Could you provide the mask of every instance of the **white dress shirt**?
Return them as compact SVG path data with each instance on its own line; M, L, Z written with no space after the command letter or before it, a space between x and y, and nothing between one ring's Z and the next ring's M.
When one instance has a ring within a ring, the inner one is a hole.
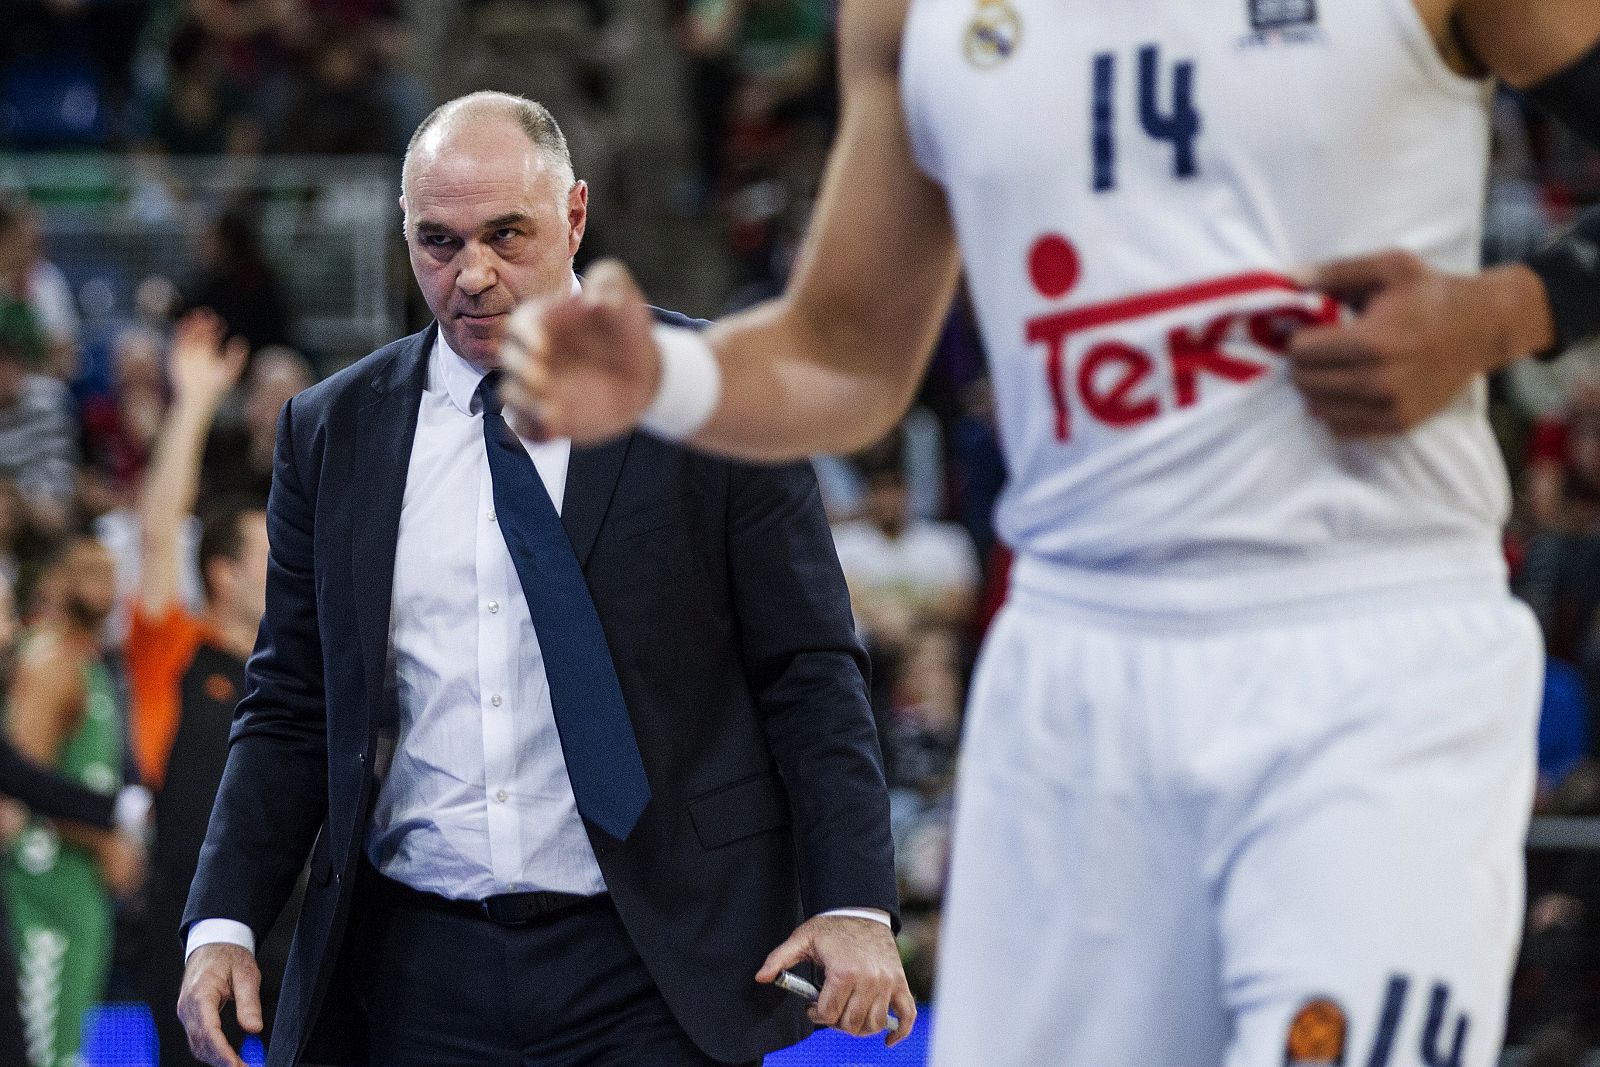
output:
M391 617L391 646L400 715L394 755L379 790L364 841L369 860L387 877L442 896L467 900L532 889L594 895L607 889L576 806L560 745L541 653L521 583L496 520L491 479L475 392L483 374L451 349L440 333L431 354L409 463L397 541ZM538 443L522 440L559 514L563 503L570 441ZM204 919L191 928L186 951L220 940L255 950L252 931L234 920ZM829 912L889 921L875 909Z

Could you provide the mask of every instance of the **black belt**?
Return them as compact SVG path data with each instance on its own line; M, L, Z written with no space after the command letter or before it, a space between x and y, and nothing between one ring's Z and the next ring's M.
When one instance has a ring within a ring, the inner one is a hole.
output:
M479 900L452 899L417 889L386 877L369 867L368 874L377 890L392 901L443 912L491 921L504 926L523 926L549 915L604 901L607 894L588 895L543 891L498 894Z

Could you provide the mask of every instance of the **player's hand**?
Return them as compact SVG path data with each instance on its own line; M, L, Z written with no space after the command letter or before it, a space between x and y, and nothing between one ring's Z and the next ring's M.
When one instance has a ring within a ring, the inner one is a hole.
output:
M249 351L248 341L241 337L225 338L225 326L222 320L210 309L200 308L189 312L178 322L171 342L169 368L175 394L179 398L215 406L239 380Z
M142 843L131 834L119 831L106 835L96 853L100 876L108 891L115 899L125 899L133 895L143 884L147 869L147 855Z
M899 1027L886 1036L886 1044L891 1047L910 1035L916 1016L915 1002L909 991L893 934L886 925L872 920L847 916L818 915L804 922L785 942L772 951L755 977L758 982L772 983L781 971L808 960L822 967L825 978L817 1003L807 1011L813 1022L865 1037L888 1029L888 1011L893 1008Z
M214 1067L244 1067L243 1061L230 1046L221 1026L221 1005L231 999L235 1002L239 1026L249 1034L259 1034L263 1027L260 994L261 975L253 954L240 945L215 943L198 947L187 962L176 1011L185 1029L191 1053L198 1059Z
M1394 251L1321 265L1308 278L1311 287L1329 294L1355 311L1341 324L1306 329L1292 337L1287 354L1294 382L1304 396L1308 409L1337 435L1346 438L1396 434L1411 430L1451 405L1474 378L1549 347L1552 331L1547 298L1537 277L1524 267L1499 268L1478 275L1460 276L1437 271L1409 252Z
M660 385L661 357L652 335L653 318L644 297L624 267L608 261L590 270L580 295L523 303L510 318L500 356L507 377L501 395L517 422L518 431L539 440L568 437L580 445L600 443L632 430L648 407Z

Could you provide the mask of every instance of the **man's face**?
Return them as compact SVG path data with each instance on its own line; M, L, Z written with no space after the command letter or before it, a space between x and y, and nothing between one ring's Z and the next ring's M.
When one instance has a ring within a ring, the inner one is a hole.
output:
M580 244L586 221L587 187L580 181L567 190L564 178L509 117L481 116L448 123L426 135L412 155L401 204L406 216L408 252L416 280L451 349L482 370L499 365L499 346L509 314L523 299L564 296L571 287L571 262Z
M269 544L264 511L246 511L237 518L240 541L237 559L219 556L207 560L207 574L213 610L240 622L256 626L264 613Z
M258 622L264 613L269 547L265 513L253 510L240 519L242 539L239 563L239 579L235 595L235 605L242 618Z
M108 550L97 542L86 539L78 542L64 558L65 580L64 584L65 606L73 623L96 632L114 608L116 594L114 561Z

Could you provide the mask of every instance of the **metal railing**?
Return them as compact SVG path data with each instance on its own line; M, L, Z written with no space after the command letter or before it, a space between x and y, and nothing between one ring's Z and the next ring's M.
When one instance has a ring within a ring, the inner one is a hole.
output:
M403 327L404 296L396 163L382 158L304 157L200 158L88 155L0 155L0 189L23 190L41 208L50 259L63 269L89 318L131 311L139 282L155 274L180 284L197 271L205 228L228 205L247 201L256 213L263 253L278 273L298 344L339 363L396 338Z

